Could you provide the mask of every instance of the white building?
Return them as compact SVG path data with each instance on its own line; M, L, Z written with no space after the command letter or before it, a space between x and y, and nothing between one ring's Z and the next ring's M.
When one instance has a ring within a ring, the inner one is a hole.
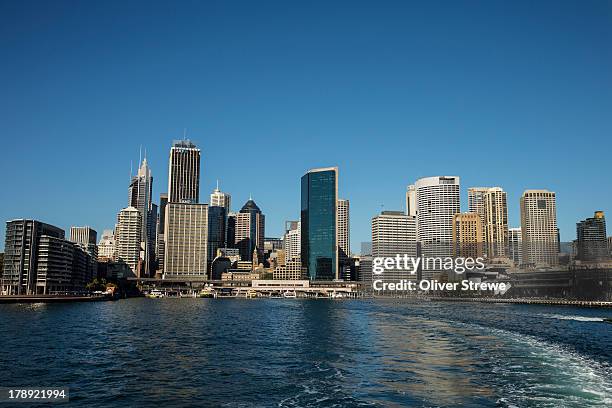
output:
M297 221L291 223L288 230L286 232L284 238L284 244L285 256L286 262L296 259L300 258L301 248L301 222Z
M113 230L104 230L101 238L98 244L98 258L101 259L115 260L116 248L114 232Z
M166 207L165 253L164 260L164 277L171 277L198 276L207 277L208 214L208 204L176 203L169 202Z
M231 211L231 195L227 193L222 192L219 188L219 183L217 179L217 186L215 190L211 193L210 198L210 206L214 206L223 207L226 209L226 215Z
M460 178L456 176L436 176L418 179L415 184L417 211L417 237L421 245L423 256L432 257L444 257L452 255L452 226L453 216L460 212ZM423 271L423 279L431 279L437 271Z
M382 213L372 218L372 255L374 258L381 257L396 257L396 255L413 257L417 257L417 242L416 217L408 215L401 211L382 211ZM383 273L382 278L384 282L396 282L402 279L417 279L417 274L412 274L410 269L406 270L388 270Z
M140 211L134 207L128 207L118 212L117 223L115 230L116 261L125 263L131 270L135 276L140 277L140 273L139 262L141 258L141 250L144 252L142 245L142 217Z

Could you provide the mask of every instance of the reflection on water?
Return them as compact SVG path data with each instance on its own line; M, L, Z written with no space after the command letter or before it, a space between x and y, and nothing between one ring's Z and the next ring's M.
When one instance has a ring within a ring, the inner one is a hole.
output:
M162 402L166 406L271 406L292 407L315 406L576 406L610 406L612 402L612 325L602 321L612 315L612 311L538 306L419 302L394 300L350 301L168 299L133 299L116 302L48 305L0 305L0 343L6 352L0 354L0 383L6 386L69 386L72 406L148 406Z

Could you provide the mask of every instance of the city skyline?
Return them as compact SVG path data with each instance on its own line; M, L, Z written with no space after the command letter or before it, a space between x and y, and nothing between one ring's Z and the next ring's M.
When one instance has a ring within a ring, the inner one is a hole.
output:
M145 10L152 24L142 24L140 5L99 10L86 3L77 8L58 1L27 9L21 4L3 4L0 19L5 30L2 107L6 119L0 122L4 156L0 169L5 175L3 189L12 199L0 201L2 219L38 218L67 230L73 225L91 225L98 233L113 226L117 211L123 208L131 161L136 172L139 146L145 147L154 178L152 198L156 204L167 183L167 153L172 139L192 138L202 151L200 202L214 190L217 179L237 204L246 202L250 193L267 216L267 235L281 237L285 220L298 219L300 190L295 180L312 167L339 166L339 196L351 201L351 247L357 253L360 242L370 240L370 219L382 210L403 210L405 187L421 177L453 173L461 178L461 212L467 211L467 187L500 185L507 194L509 228L520 226L519 198L526 189L546 189L556 192L558 224L563 242L575 239L575 224L598 210L611 214L612 190L600 187L609 171L606 161L611 145L612 84L609 73L612 69L610 6L602 3L559 2L553 11L545 4L483 4L477 9L450 4L444 6L391 4L385 7L344 6L312 4L289 10L279 3L270 3L265 11L259 5L245 3L239 11L228 5L179 5L171 17L163 6L152 4ZM262 151L255 162L264 181L253 184L247 176L253 165L235 153L237 145L253 147L259 142ZM0 246L4 246L4 230L0 229Z
M66 226L49 221L44 215L37 218L24 215L6 218L4 222L21 219L33 219L48 222L53 225L57 225L67 232L77 225L85 225L98 232L114 229L116 221L117 211L130 206L123 204L123 206L117 209L112 220L106 224L98 226L90 222L71 222ZM378 207L377 212L373 212L369 219L365 220L356 220L357 225L365 222L369 229L372 216L375 217L382 211L406 211L407 199L406 192L408 188L412 188L414 183L418 180L430 178L445 177L456 177L454 176L433 176L432 175L411 180L404 188L404 191L399 191L395 201L400 203L400 205L392 208L383 204ZM507 203L509 215L517 211L517 219L515 222L511 216L508 217L508 224L509 228L521 228L520 211L520 199L523 193L528 190L536 190L531 188L525 188L514 203L509 198ZM164 171L168 172L168 164L156 176L152 181L153 193L151 197L152 204L159 208L160 195L167 197L167 191L158 192L163 189L156 187L157 183L162 183L167 186L167 180L164 184ZM460 213L470 212L470 198L471 190L483 189L482 187L470 186L466 186L465 186L462 180L459 187L460 205ZM235 192L220 189L220 179L216 179L214 188L209 192L203 191L200 184L198 196L203 197L202 204L210 204L213 197L216 193L221 193L232 197L237 195ZM359 254L361 249L361 243L371 241L371 231L362 239L354 239L353 223L351 223L349 235L351 251L355 254ZM576 224L589 216L588 212L585 216L576 216L570 226L574 227L564 234L563 230L560 230L561 236L561 242L570 242L576 239ZM278 225L270 225L269 220L266 224L266 237L277 237L282 238L284 235L284 223L292 219L290 216L288 219L281 221L280 233L268 233L268 228L274 231L278 230ZM128 184L132 184L138 176L140 170L139 165L132 162L130 175ZM150 164L148 157L142 157L142 145L139 160L142 160L150 173L155 171ZM0 232L0 252L4 251L4 232ZM183 142L179 139L175 139L169 142L168 150L172 152L172 146L177 142ZM590 212L599 211L608 212L600 207L594 206ZM195 148L200 149L198 143L190 139L186 142L192 143ZM557 224L560 226L558 209L559 204L557 201ZM339 179L342 181L342 169L338 168ZM201 168L199 176L206 172L206 168ZM245 201L249 201L253 199L252 192ZM277 218L272 213L268 218L275 220ZM483 188L495 190L500 187L487 187ZM342 191L341 181L338 186L338 191ZM293 218L299 219L299 210ZM299 179L293 183L299 186ZM306 173L313 168L309 168L303 172ZM237 213L239 208L234 209ZM267 201L265 198L260 201ZM238 198L243 194L238 194ZM355 216L351 214L351 219ZM512 207L515 204L516 208ZM166 174L166 181L168 177Z

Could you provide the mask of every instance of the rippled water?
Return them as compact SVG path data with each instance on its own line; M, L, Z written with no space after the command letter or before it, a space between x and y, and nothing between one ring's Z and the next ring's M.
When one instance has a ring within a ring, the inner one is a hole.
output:
M248 407L253 406L301 407L306 406L450 406L583 407L612 405L612 325L601 320L612 315L612 310L533 306L424 302L400 300L329 301L315 300L132 299L113 302L45 305L0 305L0 386L69 386L71 405L87 407L129 407L161 405L165 407L206 406Z

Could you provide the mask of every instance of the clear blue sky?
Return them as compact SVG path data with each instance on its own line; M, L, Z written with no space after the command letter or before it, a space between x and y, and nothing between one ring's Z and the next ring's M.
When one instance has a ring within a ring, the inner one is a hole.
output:
M100 231L114 226L117 211L126 205L130 162L138 160L139 145L146 147L154 178L154 196L167 189L167 155L172 139L182 137L184 128L203 151L201 196L207 199L218 177L223 190L232 193L234 210L252 195L267 216L267 236L280 236L284 221L299 217L300 176L309 168L332 165L340 167L340 195L351 200L352 248L370 239L370 217L384 209L403 209L405 187L419 177L444 174L461 176L463 209L467 206L466 187L500 185L508 192L510 225L519 226L518 198L526 188L547 188L557 192L558 218L563 240L575 239L575 222L600 209L612 215L611 153L612 149L612 3L608 1L531 1L363 2L211 1L185 2L1 1L0 6L0 134L2 139L0 219L35 218L66 228L88 224ZM0 247L4 242L4 228L0 228Z

